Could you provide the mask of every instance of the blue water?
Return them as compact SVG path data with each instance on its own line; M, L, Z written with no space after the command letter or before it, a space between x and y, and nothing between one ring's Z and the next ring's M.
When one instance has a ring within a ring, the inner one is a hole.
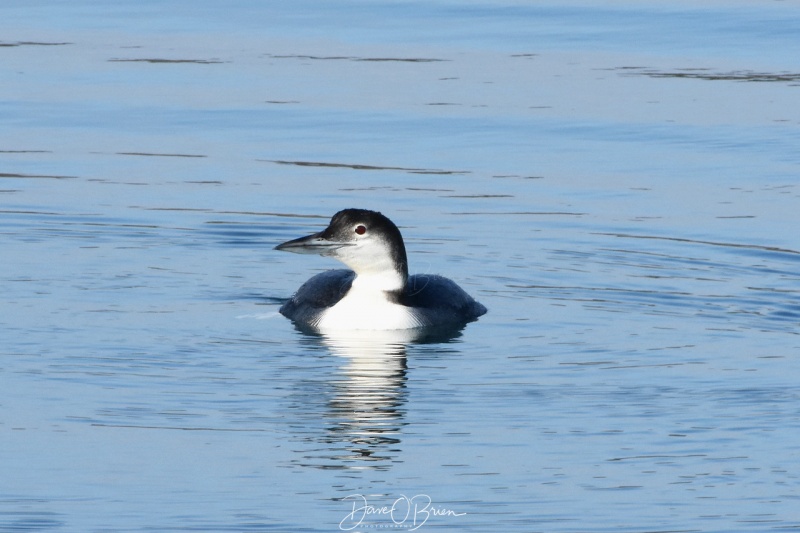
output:
M0 531L507 531L511 532L780 531L800 529L800 394L796 385L800 369L800 240L797 236L800 158L800 72L796 68L800 9L788 2L441 2L433 5L411 2L82 2L4 2L0 9L0 284ZM274 252L275 244L321 229L344 206L378 209L397 222L406 238L411 271L440 273L457 281L491 311L450 339L415 339L398 333L323 337L302 334L277 312L280 303L316 271L339 266L329 259Z

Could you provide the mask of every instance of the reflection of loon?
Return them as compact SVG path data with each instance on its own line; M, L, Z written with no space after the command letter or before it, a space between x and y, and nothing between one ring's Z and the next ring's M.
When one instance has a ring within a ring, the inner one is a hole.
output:
M406 345L414 339L416 330L357 331L339 331L326 333L321 340L343 363L336 373L331 374L328 381L332 394L320 395L327 401L326 426L327 431L323 438L331 453L318 454L319 459L333 460L333 464L326 462L322 464L343 468L387 470L392 466L401 450L402 427L406 425L405 416L408 390L406 389L407 371Z
M326 346L335 358L324 360L321 372L325 377L321 380L301 381L291 389L293 420L300 417L304 422L296 425L297 436L308 445L299 448L292 462L302 466L323 469L388 470L401 461L405 429L410 423L406 418L410 390L407 386L409 368L407 352L409 345L415 345L414 352L424 353L427 361L459 352L452 346L443 349L432 345L421 349L420 345L449 343L460 337L460 329L451 328L422 328L399 330L339 330L308 338L306 347Z
M486 308L471 297L450 279L434 275L416 275L409 277L405 247L399 230L388 218L377 212L358 209L346 209L335 214L327 228L321 232L280 244L275 249L298 253L311 253L334 257L349 266L352 270L333 270L316 275L303 284L294 296L281 307L280 312L299 325L324 330L378 330L401 329L448 325L463 325L486 313Z

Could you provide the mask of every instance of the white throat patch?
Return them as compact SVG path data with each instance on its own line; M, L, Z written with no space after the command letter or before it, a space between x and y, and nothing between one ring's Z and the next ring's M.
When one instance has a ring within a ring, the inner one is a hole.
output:
M316 325L321 331L330 330L381 330L408 329L420 327L422 323L411 308L398 304L388 299L385 287L397 287L398 291L403 282L400 275L394 272L385 272L375 275L360 275L354 280L351 288L345 297L324 313Z

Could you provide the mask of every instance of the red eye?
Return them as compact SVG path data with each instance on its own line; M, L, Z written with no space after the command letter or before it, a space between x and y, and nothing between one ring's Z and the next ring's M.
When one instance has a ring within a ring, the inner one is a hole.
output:
M355 229L354 231L359 235L362 235L366 233L366 227L363 225L358 225Z

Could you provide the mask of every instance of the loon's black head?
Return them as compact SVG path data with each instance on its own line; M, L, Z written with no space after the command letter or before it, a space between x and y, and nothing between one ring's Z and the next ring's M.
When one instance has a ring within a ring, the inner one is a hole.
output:
M393 222L379 212L361 209L346 209L334 214L328 227L321 232L282 243L275 249L289 252L318 254L333 257L349 266L357 275L357 282L364 283L371 281L379 288L390 291L403 289L408 277L407 258L403 239L399 230Z

